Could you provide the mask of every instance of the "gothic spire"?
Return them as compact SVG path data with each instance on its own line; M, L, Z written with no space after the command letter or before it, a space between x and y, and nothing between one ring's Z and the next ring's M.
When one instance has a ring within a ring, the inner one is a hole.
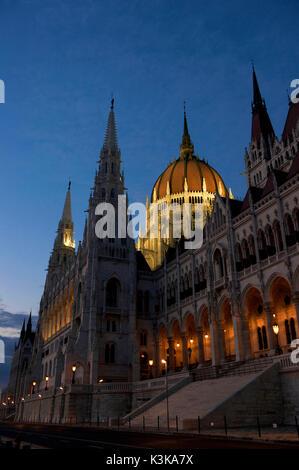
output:
M66 196L63 212L62 216L61 221L63 224L68 224L68 225L72 224L72 220L71 203L71 195L70 191L71 185L71 181L69 181L68 190Z
M256 106L261 105L263 102L259 87L255 71L254 66L252 66L253 78L253 105Z
M22 328L20 336L20 340L24 340L23 339L25 336L25 320L24 318Z
M103 148L104 151L108 151L112 152L118 150L117 135L115 120L114 109L114 99L112 99L108 121L105 138Z
M252 114L252 127L251 140L255 141L259 144L262 139L264 145L267 156L269 156L270 148L270 142L274 141L275 135L271 121L268 114L265 102L261 95L255 71L253 66L253 91Z
M182 142L180 148L180 153L183 158L187 157L190 153L192 155L194 151L194 148L189 134L187 121L186 112L185 101L184 103L184 130L182 138Z

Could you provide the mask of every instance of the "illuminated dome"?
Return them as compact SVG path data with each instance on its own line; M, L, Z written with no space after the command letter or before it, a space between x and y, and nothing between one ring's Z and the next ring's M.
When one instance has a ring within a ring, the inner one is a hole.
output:
M184 112L184 133L182 139L182 143L180 147L180 157L169 164L165 171L158 178L154 186L151 197L152 203L165 197L180 194L187 192L191 193L196 192L218 193L224 197L229 195L226 187L219 173L204 160L194 155L194 148L189 135L186 117Z
M202 160L197 157L193 156L189 159L181 157L170 164L157 180L154 186L152 194L152 203L154 199L154 193L157 200L162 199L168 194L172 195L185 192L187 182L187 191L192 192L199 192L206 191L211 193L215 193L218 191L221 196L227 196L228 192L224 183L221 177L216 170L203 160Z

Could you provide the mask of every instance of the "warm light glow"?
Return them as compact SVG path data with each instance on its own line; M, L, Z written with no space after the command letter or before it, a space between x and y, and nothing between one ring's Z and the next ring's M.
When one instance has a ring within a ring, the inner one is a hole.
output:
M205 338L208 339L209 337L209 335L207 334L205 334Z
M194 341L193 339L190 339L190 340L191 345Z
M61 386L60 385L59 390L63 390L63 387Z
M178 343L175 345L179 348L180 347L180 343Z
M32 384L34 388L37 384L36 381L33 381Z
M153 360L149 360L149 365L152 366L153 366L154 361Z
M273 324L273 331L275 335L278 335L279 331L279 327L277 323Z
M99 378L98 383L103 383L104 379L100 379Z
M47 382L49 381L49 377L47 375L45 378L46 383Z
M9 397L7 398L8 402L11 398Z
M76 371L76 367L77 369L76 365L73 365L72 368L72 372L75 373Z
M164 359L162 359L161 362L162 364L166 364L168 362Z
M141 358L144 358L146 356L143 354L141 354Z
M21 401L25 401L25 399L26 398L22 397Z
M42 398L42 395L40 394L37 395L39 396L37 397Z

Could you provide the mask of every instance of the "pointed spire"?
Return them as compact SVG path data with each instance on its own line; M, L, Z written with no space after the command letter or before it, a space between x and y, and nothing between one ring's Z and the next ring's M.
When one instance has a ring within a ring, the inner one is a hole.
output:
M25 338L27 338L31 335L32 329L32 312L30 312L29 318L27 324Z
M114 98L112 98L111 103L110 111L109 115L108 120L103 150L108 151L117 151L118 149L117 136L115 119L114 110Z
M71 181L69 181L69 183L65 201L62 217L61 222L65 224L72 224L72 220L71 203L71 194L70 190L71 186Z
M20 337L21 341L25 336L25 320L24 318L21 332Z
M186 105L184 100L184 132L182 138L182 142L180 148L180 153L183 158L184 158L191 154L192 155L194 151L194 148L189 134L187 121L186 112Z
M257 106L263 103L263 100L260 91L256 75L254 67L254 65L252 65L253 81L253 105L256 106Z
M269 117L264 99L262 99L254 67L252 71L253 75L253 91L252 114L252 125L251 140L253 141L260 142L262 139L265 149L266 155L269 159L270 151L269 141L272 142L275 137L275 135L270 118Z

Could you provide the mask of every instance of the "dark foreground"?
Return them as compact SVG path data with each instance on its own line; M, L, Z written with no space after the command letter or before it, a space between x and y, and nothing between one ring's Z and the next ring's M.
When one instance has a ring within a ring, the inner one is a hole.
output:
M16 424L0 423L0 435L5 441L5 437L16 439L17 438L22 441L40 446L47 449L78 449L111 450L115 451L128 450L134 450L167 449L171 450L188 449L207 450L220 449L224 450L239 449L257 449L278 450L289 449L299 450L299 443L277 442L270 442L260 441L231 439L203 436L179 434L173 434L169 435L156 433L147 433L111 430L95 428L65 426L57 425L21 424Z

